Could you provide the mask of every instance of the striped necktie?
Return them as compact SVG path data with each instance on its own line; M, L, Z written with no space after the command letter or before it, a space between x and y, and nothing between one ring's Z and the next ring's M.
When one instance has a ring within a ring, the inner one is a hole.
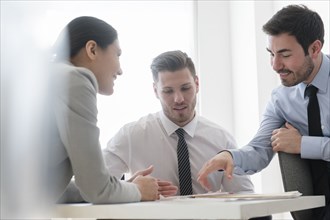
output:
M187 144L184 138L184 129L180 128L176 130L176 134L177 134L179 138L178 142L177 151L178 167L179 175L180 191L180 195L189 195L193 194L192 185L191 172L190 168L189 153L188 149Z

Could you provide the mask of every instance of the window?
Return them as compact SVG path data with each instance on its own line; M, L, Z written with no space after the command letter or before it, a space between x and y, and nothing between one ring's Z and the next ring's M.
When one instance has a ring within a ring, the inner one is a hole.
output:
M194 9L192 1L79 1L61 1L57 2L24 2L16 3L23 8L29 7L29 15L37 14L35 17L36 27L40 27L35 36L43 47L47 48L55 41L59 33L66 24L71 20L76 17L84 15L93 16L100 18L112 25L118 32L120 44L123 52L120 58L123 71L123 75L118 77L115 83L115 92L111 97L98 95L98 123L101 133L100 138L101 146L104 148L107 142L119 129L123 124L133 121L150 112L154 112L161 109L159 102L154 94L152 86L152 76L149 68L153 58L159 54L166 51L179 49L186 52L192 57L194 57L194 47L195 41L194 37L193 16Z

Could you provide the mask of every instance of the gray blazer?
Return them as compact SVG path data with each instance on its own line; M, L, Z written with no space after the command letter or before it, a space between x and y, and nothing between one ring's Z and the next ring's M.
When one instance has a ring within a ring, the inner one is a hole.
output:
M69 189L75 189L64 196L64 202L70 202L79 197L79 192L85 201L93 203L111 203L134 202L140 201L141 195L136 184L121 181L110 175L106 167L99 142L99 129L97 126L97 113L96 96L98 89L97 81L93 73L88 69L74 66L69 63L65 64L62 63L55 66L51 81L52 85L52 92L54 100L52 104L53 114L53 123L49 155L50 171L49 183L52 187L53 196L57 199L61 197L74 175L75 188L70 185Z

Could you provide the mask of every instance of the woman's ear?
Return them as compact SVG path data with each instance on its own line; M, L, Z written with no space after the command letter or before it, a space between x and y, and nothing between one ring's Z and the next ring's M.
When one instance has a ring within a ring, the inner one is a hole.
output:
M94 60L96 59L97 51L97 43L95 41L91 40L87 42L85 46L86 51L87 55L90 58L88 59Z

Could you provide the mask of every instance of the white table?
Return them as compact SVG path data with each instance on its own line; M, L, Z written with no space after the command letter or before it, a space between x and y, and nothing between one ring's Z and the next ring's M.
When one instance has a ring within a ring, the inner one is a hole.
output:
M324 196L303 196L297 198L287 199L265 200L235 200L208 198L190 198L170 200L163 200L152 202L130 203L120 204L93 205L88 203L82 204L74 204L56 205L55 218L91 218L124 219L248 219L252 217L265 216L277 213L307 209L324 206L325 202Z

